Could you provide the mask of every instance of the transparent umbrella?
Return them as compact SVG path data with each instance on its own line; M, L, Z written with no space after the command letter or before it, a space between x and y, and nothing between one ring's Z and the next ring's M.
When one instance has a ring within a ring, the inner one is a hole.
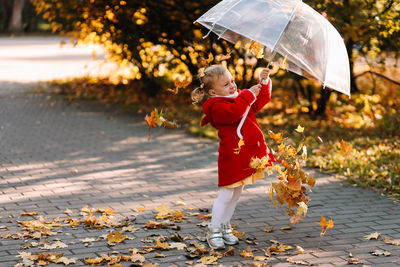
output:
M287 69L302 76L317 79L325 86L350 96L350 73L348 57L344 42L337 30L320 14L300 0L223 0L195 21L209 29L209 33L213 32L222 38L234 44L240 44L245 48L257 41L257 45L262 45L263 55L269 62L279 60L284 61Z

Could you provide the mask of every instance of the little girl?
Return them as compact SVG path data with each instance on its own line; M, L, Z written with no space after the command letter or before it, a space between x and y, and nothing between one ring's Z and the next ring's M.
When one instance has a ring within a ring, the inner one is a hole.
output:
M200 125L204 126L209 123L218 130L218 135L220 139L218 163L218 178L219 194L213 205L211 223L208 228L207 235L207 242L212 249L223 249L226 245L233 245L238 243L238 238L233 235L230 220L245 184L253 184L256 180L265 177L248 166L252 157L261 158L268 155L271 161L275 160L266 145L262 131L256 121L255 113L271 100L271 82L268 69L263 69L260 74L260 83L253 86L248 90L239 91L231 74L223 65L214 65L204 69L204 76L199 78L203 86L192 91L192 98L194 102L199 102L205 94L209 96L202 106L205 114ZM239 142L242 137L244 145L239 146Z

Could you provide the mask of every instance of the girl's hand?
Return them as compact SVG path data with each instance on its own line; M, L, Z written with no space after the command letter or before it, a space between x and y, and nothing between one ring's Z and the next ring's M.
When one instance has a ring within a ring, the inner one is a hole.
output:
M267 80L269 78L270 70L268 68L264 68L260 73L260 76L261 80Z
M257 85L252 86L249 90L253 92L257 97L261 89L261 84L257 84Z

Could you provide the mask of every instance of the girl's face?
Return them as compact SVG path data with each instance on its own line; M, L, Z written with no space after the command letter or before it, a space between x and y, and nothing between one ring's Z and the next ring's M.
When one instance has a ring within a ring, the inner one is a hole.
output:
M233 94L237 91L237 87L235 82L231 74L227 69L224 74L217 77L216 77L214 82L213 83L212 89L209 90L209 95L212 96L218 95L223 96L227 96Z

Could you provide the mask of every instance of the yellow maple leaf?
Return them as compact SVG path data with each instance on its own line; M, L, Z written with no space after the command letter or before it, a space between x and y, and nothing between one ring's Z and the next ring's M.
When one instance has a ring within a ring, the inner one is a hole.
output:
M185 206L187 204L185 202L181 201L176 201L177 205L181 206Z
M268 188L268 194L271 201L276 208L278 208L278 207L277 203L273 200L274 190L272 186Z
M248 49L248 51L252 53L256 58L263 58L264 54L263 55L264 50L264 46L261 44L255 41L252 41Z
M168 243L166 242L161 242L158 238L156 241L157 246L156 247L160 249L167 250L171 249L170 248Z
M303 133L304 131L304 127L301 127L299 124L295 130L296 131L299 133Z
M142 207L140 208L135 208L134 211L137 212L142 212L146 211L146 207Z
M245 144L242 138L241 138L238 143L238 146L235 150L234 148L234 153L237 154L241 153L240 152L240 148Z
M172 211L168 208L167 204L163 203L162 203L160 207L155 207L154 209L159 212L155 215L156 219L164 219L170 217L170 212Z
M198 76L201 78L205 76L205 71L204 73L205 69L206 68L200 68L198 71Z
M220 257L218 256L203 256L202 258L201 256L201 260L200 258L202 264L213 264L217 263L217 262Z
M90 264L95 265L102 263L102 262L106 260L102 257L99 258L99 257L96 258L90 258L85 260L86 262Z
M208 55L208 59L207 57L206 61L209 65L214 59L214 57L212 53L210 52Z
M107 236L108 244L111 245L115 244L116 243L120 243L128 237L126 235L122 235L120 232L116 232L114 233L109 233Z
M241 256L245 258L253 258L254 256L252 251L254 250L250 247L248 247L240 253Z

